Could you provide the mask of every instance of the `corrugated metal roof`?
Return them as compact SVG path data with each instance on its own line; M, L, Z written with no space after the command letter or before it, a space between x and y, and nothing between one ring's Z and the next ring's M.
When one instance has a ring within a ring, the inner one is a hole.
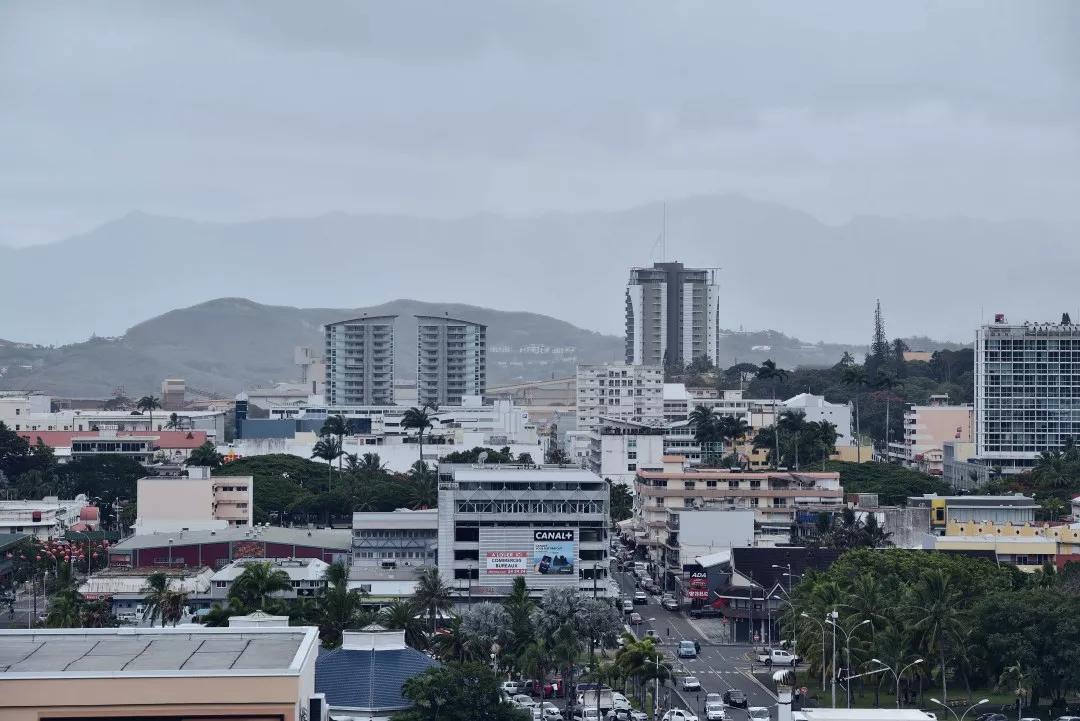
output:
M405 681L434 666L439 665L437 661L412 648L386 650L352 650L339 648L319 656L316 662L316 691L326 694L327 702L331 708L368 710L373 709L389 710L410 708L413 704L402 696L402 687Z

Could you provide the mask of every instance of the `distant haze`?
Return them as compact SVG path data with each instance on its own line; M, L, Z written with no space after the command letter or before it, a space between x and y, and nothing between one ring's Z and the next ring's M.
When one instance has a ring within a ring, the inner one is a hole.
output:
M967 341L983 313L1046 320L1077 304L1080 212L1080 3L1063 0L991 3L963 0L933 3L833 0L756 3L623 1L518 3L486 1L192 3L158 0L101 3L13 1L0 4L0 323L0 338L51 343L116 333L157 313L227 295L292 306L355 307L406 298L543 312L609 334L622 333L622 289L628 266L656 261L663 201L668 201L668 258L723 268L725 327L772 328L807 339L866 343L873 300L881 296L890 335L913 334Z

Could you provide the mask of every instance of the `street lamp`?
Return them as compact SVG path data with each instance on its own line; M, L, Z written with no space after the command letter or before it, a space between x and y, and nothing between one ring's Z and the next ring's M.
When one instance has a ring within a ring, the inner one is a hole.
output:
M900 709L899 694L899 683L902 676L907 670L913 666L920 664L925 661L921 658L918 659L898 670L895 670L877 658L873 658L870 662L879 664L884 669L889 671L894 675L896 686L895 692L896 700L896 708Z
M818 625L822 632L822 654L821 658L822 674L821 689L823 693L825 689L825 628L823 623L803 612L800 616L809 620Z
M659 698L659 669L661 665L660 661L661 657L658 653L654 660L653 658L648 658L644 659L645 662L653 665L656 667L654 677L654 696L653 719L654 721L658 718Z
M930 701L944 708L952 714L953 718L957 721L963 721L964 717L973 709L978 706L990 702L987 698L982 699L969 707L958 717L953 709L935 698L931 698Z
M845 661L847 669L847 675L850 676L850 638L852 633L859 627L871 623L869 619L864 620L854 625L849 629L846 630L834 620L838 614L834 609L831 619L825 621L834 627L834 649L835 647L835 629L839 629L845 635ZM847 708L851 708L851 693L850 682L845 683L846 690ZM834 674L834 689L835 687L835 672ZM835 698L833 702L835 709Z

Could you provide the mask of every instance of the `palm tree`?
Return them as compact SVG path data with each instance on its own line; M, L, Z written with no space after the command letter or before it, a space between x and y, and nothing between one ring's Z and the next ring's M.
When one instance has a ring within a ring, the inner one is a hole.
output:
M149 417L150 431L154 430L153 425L153 410L161 408L160 400L152 395L147 395L140 398L136 403L136 408L141 411L149 412Z
M362 613L364 594L358 590L350 590L347 585L348 567L340 560L329 567L326 574L327 584L321 591L315 616L323 644L326 648L333 648L340 645L343 631L353 627L366 625L368 619Z
M246 565L243 572L234 582L230 590L230 596L235 598L243 605L250 608L264 610L272 594L289 590L293 587L287 572L280 569L274 569L270 562L257 562Z
M996 690L1001 690L1013 693L1017 698L1018 706L1017 713L1019 718L1023 717L1022 711L1024 700L1030 694L1033 683L1033 675L1030 669L1024 667L1018 660L1013 664L1004 668L997 682Z
M343 451L343 441L344 437L349 431L348 425L343 416L339 415L327 417L318 434L323 437L335 436L337 439L337 447ZM338 454L338 464L339 476L341 472L342 454Z
M772 380L772 401L774 420L777 416L776 405L776 393L778 384L787 378L788 372L777 367L774 361L768 358L759 368L756 374L756 379L765 381ZM775 450L775 463L778 467L780 462L779 437L779 431L774 436Z
M180 428L181 422L177 413L174 412L170 414L169 419L166 424L166 428L176 430Z
M438 488L433 472L421 461L416 461L409 473L410 481L408 489L408 494L410 507L414 509L436 507L438 500Z
M386 464L382 462L381 458L378 453L364 453L361 457L358 470L365 475L372 475L386 471Z
M378 614L378 621L389 630L405 630L405 640L408 645L419 650L426 648L427 642L423 623L418 615L418 608L408 601L395 600L380 610Z
M311 456L311 458L319 458L327 461L328 465L328 492L332 484L332 472L333 468L332 463L334 459L340 458L342 452L341 447L335 438L330 436L319 439L314 445Z
M513 581L511 590L503 604L511 619L511 627L517 646L522 647L532 637L533 633L531 622L531 616L536 606L536 602L532 599L524 577L516 576Z
M74 587L68 587L54 594L51 600L51 606L45 620L46 628L76 628L82 626L82 620L85 601L82 595Z
M424 567L419 570L417 583L414 598L418 606L429 610L433 634L437 631L437 615L439 611L449 610L453 605L451 588L442 580L437 567Z
M709 446L717 441L718 437L722 440L719 422L711 409L703 405L697 405L688 416L688 422L693 427L695 441L701 446L702 464L711 465Z
M145 607L142 620L150 620L152 624L159 617L163 628L170 621L174 626L182 617L187 594L170 588L169 578L165 573L155 572L148 576L143 591L145 595L143 599Z
M433 414L429 412L431 406L425 405L419 408L415 407L410 408L403 413L401 424L401 428L405 430L413 429L417 431L417 435L419 447L419 455L421 462L423 459L423 435L426 430L433 428L433 423L438 421Z
M915 637L927 654L938 659L942 688L942 701L948 702L947 682L946 678L947 656L957 644L961 631L967 622L961 608L963 594L940 569L933 569L921 577L910 593L909 615L910 627Z

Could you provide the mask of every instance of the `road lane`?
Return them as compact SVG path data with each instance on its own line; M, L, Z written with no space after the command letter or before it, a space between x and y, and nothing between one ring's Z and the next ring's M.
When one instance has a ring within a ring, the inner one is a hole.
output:
M776 705L775 697L750 676L752 646L746 645L717 645L700 632L684 613L668 611L659 605L659 597L650 594L649 604L634 607L647 620L640 626L633 627L633 633L640 639L650 627L658 633L661 648L670 661L675 675L674 688L678 690L681 677L688 674L697 677L702 687L701 692L680 692L672 698L681 697L684 707L689 708L703 719L705 695L710 692L721 693L730 689L738 689L746 694L749 706L763 706L771 709ZM695 659L677 659L678 641L685 640L698 641L701 651ZM615 571L614 575L624 597L630 598L637 589L633 575ZM741 709L729 709L729 718L733 721L742 721L747 717Z

